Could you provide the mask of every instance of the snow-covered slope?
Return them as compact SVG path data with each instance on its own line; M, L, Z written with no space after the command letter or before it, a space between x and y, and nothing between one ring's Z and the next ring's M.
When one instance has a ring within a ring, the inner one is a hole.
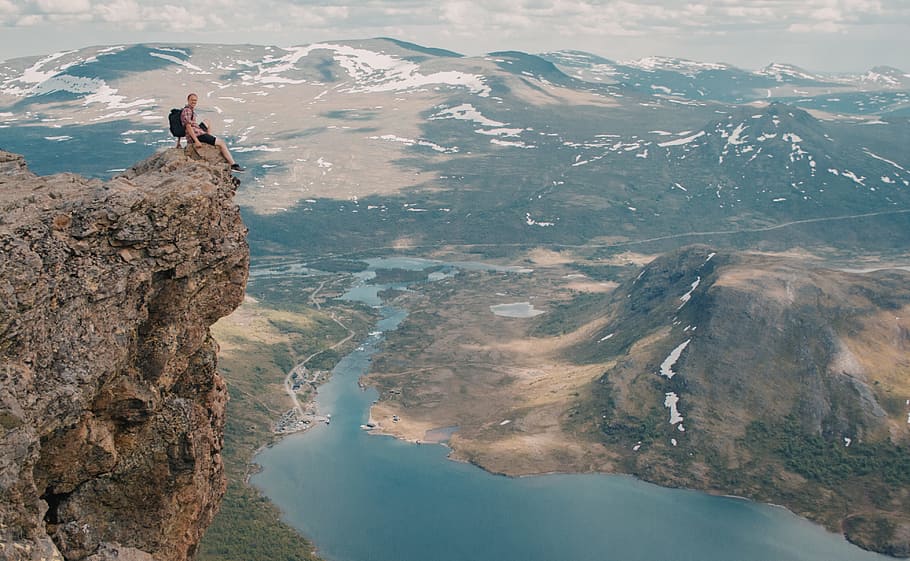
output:
M154 150L174 145L164 118L171 107L181 107L188 92L200 94L200 112L250 170L237 199L258 213L307 213L313 225L342 213L367 232L399 219L436 235L520 240L529 235L579 243L605 235L620 222L630 236L666 235L703 226L722 229L849 213L887 212L910 205L910 162L901 147L908 134L908 122L899 112L910 105L899 70L880 68L864 76L836 77L811 73L779 63L753 73L728 65L658 57L621 63L578 51L534 55L512 51L469 57L386 39L339 41L284 48L246 45L130 45L97 47L0 63L0 147L25 153L39 172L55 171L62 160L74 163L69 169L97 176L109 175Z

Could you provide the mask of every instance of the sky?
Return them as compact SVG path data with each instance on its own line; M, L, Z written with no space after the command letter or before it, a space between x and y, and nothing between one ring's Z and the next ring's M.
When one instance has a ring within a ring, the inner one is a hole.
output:
M390 37L430 47L443 48L471 56L499 50L517 50L532 53L571 49L587 51L619 62L651 56L670 56L709 62L726 62L752 71L773 62L796 64L810 71L855 72L886 64L910 72L910 0L436 0L432 2L413 0L190 0L180 3L170 0L0 0L0 60L50 53L89 46L155 42L178 43L240 43L288 46L336 40Z

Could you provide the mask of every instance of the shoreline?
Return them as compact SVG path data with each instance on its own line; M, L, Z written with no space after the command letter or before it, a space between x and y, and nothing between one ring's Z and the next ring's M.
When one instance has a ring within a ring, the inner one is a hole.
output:
M596 475L626 478L657 487L701 494L764 506L782 510L798 519L811 524L831 534L838 535L846 542L862 550L873 552L896 559L900 558L864 548L849 539L844 531L836 531L815 520L799 514L784 505L751 498L744 496L727 493L720 489L675 485L649 480L634 474L620 471L601 471L559 470L535 472L505 472L493 470L476 461L452 456L457 451L444 441L417 440L403 437L383 429L381 424L375 423L372 415L373 403L370 408L367 422L376 424L372 429L362 429L370 435L387 436L416 445L431 444L443 446L449 450L445 460L458 463L472 465L492 476L516 479L564 475ZM286 436L300 432L305 432L309 427L299 430L277 435L276 442ZM303 533L299 534L309 540ZM263 448L274 443L263 445Z
M703 494L715 497L729 499L782 510L798 519L809 523L829 533L840 536L844 541L864 551L868 551L896 559L901 559L901 557L891 556L880 551L865 548L850 539L845 531L831 528L819 521L800 514L785 505L728 493L721 489L669 484L647 479L632 473L617 471L604 471L558 470L535 472L508 472L493 470L476 461L452 456L458 451L444 442L421 441L403 437L391 432L382 429L378 423L375 428L365 431L372 435L387 436L413 444L435 444L443 446L449 449L446 459L453 462L472 465L492 476L516 479L562 475L601 475L605 476L629 478L645 484L663 488Z
M798 513L784 505L729 493L717 488L703 488L687 485L678 485L647 479L635 474L621 471L579 470L519 471L501 471L492 469L477 461L455 456L459 452L445 441L435 441L410 438L389 430L373 416L373 408L381 403L378 399L370 405L367 423L373 423L373 428L362 429L370 435L387 436L415 445L434 444L447 448L446 460L474 466L492 476L511 478L515 479L562 475L597 475L628 478L649 485L741 501L783 510L794 517L816 526L832 534L840 536L844 541L864 551L876 551L863 547L859 544L850 540L846 532L831 528L818 521ZM261 445L252 456L253 459L261 451L294 434L305 432L316 423L309 423L302 427L282 432L273 432L270 441ZM250 478L261 470L261 466L251 459L250 468L245 478L245 483L256 489L250 482ZM306 406L315 406L318 388L307 401L302 404ZM322 380L321 385L331 380L332 376L327 376ZM302 538L311 539L299 531L295 529ZM366 386L358 382L360 390L366 390ZM276 504L266 497L272 505ZM433 430L448 427L437 427Z
M524 470L501 470L489 467L481 461L459 456L459 450L445 442L432 442L428 440L419 440L411 436L404 436L410 431L397 430L380 422L368 432L372 435L388 436L417 445L425 443L439 444L449 449L445 459L458 463L470 464L491 475L516 479L557 475L598 475L630 478L642 483L666 489L673 489L754 504L782 510L797 519L811 524L831 534L839 536L842 540L861 550L875 553L896 559L901 557L889 555L883 551L864 547L862 543L852 540L843 527L843 520L838 524L827 524L819 517L814 517L812 512L799 512L795 509L783 504L759 498L730 493L729 490L708 485L686 484L657 477L649 478L633 473L617 470L599 470L559 469L542 471ZM370 405L370 421L375 423L374 408L382 405L383 401L377 401ZM435 427L431 431L446 427ZM824 515L823 511L815 514Z
M472 460L459 450L468 440L461 442L457 436L454 440L454 446L449 443L426 438L427 431L446 427L431 426L425 421L404 418L397 422L392 419L400 414L401 405L393 401L376 400L368 407L367 424L374 425L365 430L372 435L391 436L399 440L419 445L427 443L440 444L449 449L446 458L451 461L471 464L492 475L514 478L523 478L550 475L577 475L592 474L631 477L641 482L665 488L678 489L749 502L784 509L794 516L840 536L855 546L862 547L857 543L848 539L846 533L829 524L819 521L824 512L798 514L789 507L756 498L732 494L728 490L712 487L710 481L682 481L672 478L673 474L655 472L649 477L618 470L613 462L588 463L583 456L575 456L577 466L593 465L592 469L559 469L559 461L551 457L549 466L557 469L526 469L536 461L532 453L523 458L524 452L531 452L532 448L521 449L527 444L522 439L512 441L513 447L502 447L482 450L478 456L486 460ZM269 446L287 435L306 431L316 423L310 422L287 430L273 433L273 440L263 446ZM517 451L519 461L512 465L525 467L499 469L488 466L500 464L509 467L508 452ZM318 386L305 403L308 412L314 406L318 396ZM291 372L298 371L312 358L325 351L318 351L296 366ZM367 386L364 373L357 382L362 391ZM318 408L313 414L304 417L311 421L318 418ZM349 335L333 347L350 340L354 335L349 329ZM330 380L332 376L326 376L319 381L319 387ZM550 445L554 441L545 439L540 441L543 446ZM300 402L294 394L295 405L300 408ZM508 439L499 435L495 439L503 441ZM584 441L572 442L583 447ZM547 462L541 455L541 461L545 466ZM290 371L286 380L286 388L290 378ZM763 492L768 489L748 489ZM600 466L614 469L596 469ZM467 451L472 452L470 445ZM336 320L339 325L346 327Z

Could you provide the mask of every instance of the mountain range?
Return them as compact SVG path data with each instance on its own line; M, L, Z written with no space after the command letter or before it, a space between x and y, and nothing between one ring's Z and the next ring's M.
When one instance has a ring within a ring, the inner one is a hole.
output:
M910 555L910 515L905 508L908 457L907 274L910 215L910 73L880 66L858 74L824 74L777 62L755 72L724 64L655 57L623 63L575 50L535 54L510 51L470 57L389 38L293 46L143 44L96 47L0 62L0 148L23 154L37 173L72 171L101 179L120 174L131 163L176 144L165 125L168 111L196 91L201 115L248 169L236 196L248 228L252 259L272 264L395 254L466 258L527 266L538 250L562 265L546 277L554 297L543 316L529 321L523 336L559 348L561 364L598 372L596 379L573 378L558 416L563 435L605 451L613 468L669 485L684 485L778 502L844 533L859 545L895 555ZM524 425L521 410L507 427L463 424L454 452L487 468L500 460L485 458L476 446ZM456 289L426 289L434 306L470 289L486 295L484 281L473 278ZM389 344L433 335L424 326L406 323ZM495 390L520 403L520 387L507 380ZM601 293L572 288L599 283ZM441 321L429 308L420 317ZM399 364L380 355L377 364Z
M560 52L537 55L506 51L473 58L387 39L286 48L214 45L144 45L96 47L0 64L0 145L26 155L37 172L54 171L65 160L77 172L99 177L117 173L118 166L172 143L163 118L171 106L180 107L187 92L200 92L200 110L252 170L239 203L269 221L268 242L295 248L300 229L314 238L314 251L338 251L397 245L486 244L493 236L497 244L598 244L605 246L704 232L740 232L752 242L755 233L788 222L803 222L803 237L853 248L856 241L881 249L894 248L893 232L904 220L910 176L903 147L907 143L910 77L899 70L881 67L859 75L823 75L776 63L754 73L730 66L659 57L621 64L586 53ZM876 213L874 225L841 244L813 221ZM340 213L348 217L344 235L323 236Z

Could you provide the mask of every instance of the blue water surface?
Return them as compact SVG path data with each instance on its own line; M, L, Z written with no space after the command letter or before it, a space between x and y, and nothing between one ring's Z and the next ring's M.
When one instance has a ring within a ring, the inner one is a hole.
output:
M367 433L359 427L367 422L369 406L376 396L374 390L361 390L356 381L369 370L370 357L382 341L376 334L337 365L332 380L319 390L319 411L332 414L332 422L285 439L255 457L263 469L252 482L282 509L286 520L316 544L322 556L331 561L855 561L888 559L853 547L842 538L780 508L691 491L661 488L623 475L554 475L514 478L492 475L474 466L448 460L445 446L417 445ZM405 316L403 311L385 308L377 330L393 330Z

